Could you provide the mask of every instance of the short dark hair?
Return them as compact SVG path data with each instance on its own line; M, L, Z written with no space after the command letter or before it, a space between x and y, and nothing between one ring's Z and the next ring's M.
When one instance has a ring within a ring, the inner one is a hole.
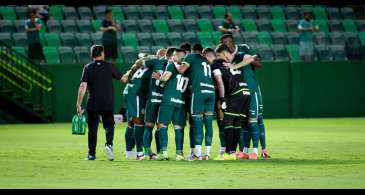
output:
M186 51L186 52L190 52L191 50L191 44L190 44L186 42L180 45L180 49L182 49Z
M215 53L213 49L208 47L206 48L204 48L202 53L204 54L202 55L205 55L210 52Z
M180 48L176 48L174 52L184 52L186 55L186 51L185 50Z
M199 43L197 43L193 45L192 50L196 52L200 52L201 53L203 49L202 45Z
M105 10L104 14L106 15L112 12L112 10L108 8L108 9Z
M104 53L104 47L101 45L93 45L91 48L91 55L93 58L100 57L102 53L103 51Z
M233 40L234 40L233 35L231 34L224 34L220 36L220 41L221 43L223 39L230 38Z
M34 8L30 8L28 11L29 15L32 16L37 14L37 10Z
M173 54L176 49L177 48L171 47L169 47L166 51L166 55L165 53L166 58L170 58Z
M226 12L224 15L224 18L227 19L230 14L231 16L231 13L230 12Z
M230 52L230 50L228 46L224 44L220 44L216 47L215 51L216 53L220 53L224 51Z

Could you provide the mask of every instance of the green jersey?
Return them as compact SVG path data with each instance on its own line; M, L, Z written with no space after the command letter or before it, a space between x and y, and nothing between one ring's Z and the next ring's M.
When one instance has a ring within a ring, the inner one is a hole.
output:
M151 78L152 73L151 69L144 67L142 67L135 72L132 77L129 84L127 84L128 86L128 94L133 94L137 95L141 94L146 95L148 94L149 87L150 86L144 83L148 83Z
M312 42L313 40L313 32L311 31L303 31L305 32L300 32L299 37L299 41L302 42ZM303 19L301 20L300 20L298 25L298 29L309 29L314 27L314 23L313 20L309 20L309 21Z
M29 44L38 43L40 43L40 40L39 31L34 31L30 32L27 32L27 39ZM35 28L37 23L37 25L42 25L41 20L37 18L35 20L35 23L32 22L31 19L26 20L25 27L27 29L31 28Z
M236 45L236 49L233 54L242 53L251 55L255 55L256 53L256 51L252 48L250 47L246 44L239 44L241 45Z
M173 62L170 62L166 67L165 71L169 72L172 74L169 80L167 81L166 82L164 87L162 100L162 104L166 104L175 106L179 107L185 104L185 99L184 95L188 85L189 79L189 78L178 72Z
M192 92L195 93L215 93L215 90L211 74L211 68L206 58L201 55L201 54L200 54L193 53L189 54L184 58L183 63L187 64L189 67L189 71L188 69L187 75L191 81L192 87Z
M252 66L253 65L248 65L243 67L243 71L241 71L241 73L245 80L249 89L253 92L258 90L258 83L255 76ZM236 64L242 61L246 53L242 52L240 52L236 54L232 62Z
M163 95L163 88L159 86L160 82L157 80L151 77L150 81L149 82L149 88L148 99L155 103L161 102L161 99ZM162 74L167 64L167 60L165 59L153 59L145 61L145 62L144 66L152 70L152 72L159 72Z

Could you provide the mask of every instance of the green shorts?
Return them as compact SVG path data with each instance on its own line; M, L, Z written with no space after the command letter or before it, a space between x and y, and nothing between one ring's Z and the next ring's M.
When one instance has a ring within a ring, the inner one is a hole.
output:
M145 121L148 122L156 123L159 110L160 106L160 103L151 102L151 100L150 98L147 102L145 112Z
M186 116L187 114L184 106L181 106L179 107L166 104L161 104L160 107L158 115L158 123L166 125L168 125L172 122L173 125L178 125L182 127L185 127L186 123Z
M256 90L252 92L251 91L250 101L249 114L249 118L254 118L258 120L261 115L262 117L263 111L262 99L261 95L260 90Z
M197 114L201 114L209 112L213 113L214 112L215 102L215 93L193 93L191 98L191 102L190 109L192 115Z
M140 95L132 94L129 93L127 96L127 104L128 120L130 120L134 118L143 118L143 117L145 113L146 99L144 95Z

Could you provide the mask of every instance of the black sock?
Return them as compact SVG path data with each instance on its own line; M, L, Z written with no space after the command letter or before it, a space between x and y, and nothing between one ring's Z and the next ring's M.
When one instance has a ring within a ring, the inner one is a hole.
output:
M238 145L240 137L240 130L242 129L234 129L233 132L233 139L232 150L230 151L236 151L236 149Z
M232 128L226 128L224 134L225 132L225 137L226 149L226 153L230 153L231 152L233 148L232 149L233 139L234 133Z

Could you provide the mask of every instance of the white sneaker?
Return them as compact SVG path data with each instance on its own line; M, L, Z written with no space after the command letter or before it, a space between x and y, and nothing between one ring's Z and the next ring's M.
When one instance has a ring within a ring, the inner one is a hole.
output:
M109 161L113 161L114 159L113 149L111 145L105 145L105 151L107 158Z
M178 155L180 154L176 155L176 161L180 161L185 160L185 157L182 155Z
M132 151L126 151L126 156L124 157L128 160L135 160L137 155L136 156L136 152Z

